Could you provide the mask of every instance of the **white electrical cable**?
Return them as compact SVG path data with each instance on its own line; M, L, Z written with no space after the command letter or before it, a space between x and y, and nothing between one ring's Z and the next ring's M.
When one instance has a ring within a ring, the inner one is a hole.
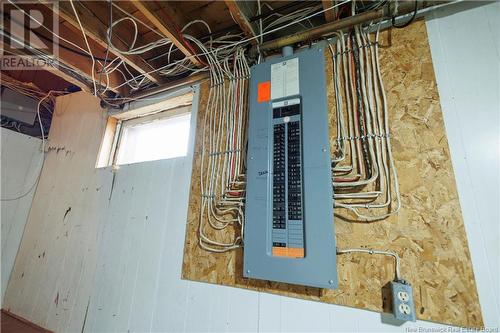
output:
M93 92L94 96L97 96L97 90L95 76L95 60L88 42L85 31L81 22L77 11L74 5L73 0L70 0L70 3L78 23L80 28L86 45L88 49L88 52L92 60L92 66L91 71L92 71L91 75L93 83L93 88L94 88Z
M37 105L37 113L40 130L42 134L41 138L42 140L42 156L39 171L37 174L36 178L33 182L31 186L24 193L11 198L1 198L0 201L15 201L23 198L27 196L37 185L39 181L44 164L45 160L46 148L46 142L44 129L41 121L40 108L44 100L50 97L54 93L60 93L59 91L55 91L51 90L45 95L40 99ZM1 83L4 84L4 82Z
M235 48L235 47L249 42L255 39L258 39L263 36L270 34L306 20L332 9L343 5L352 1L353 0L345 0L320 11L313 13L302 18L288 23L284 25L268 31L263 32L260 34L242 40L236 41L230 44L216 48L217 49L205 50L196 54L188 56L182 59L177 61L138 75L137 77L142 77L146 75L154 73L174 66L188 59L198 58L201 56L217 55L217 53L222 51L226 49ZM113 88L115 90L128 83L129 82L125 82Z
M313 6L302 8L290 13L283 15L284 14L275 13L268 16L264 21L268 20L275 16L279 18L271 20L273 21L264 27L263 31L266 31L275 26L279 26L279 25L284 23L296 21L301 19L322 8L322 4ZM308 27L300 22L298 23L305 29ZM313 26L310 21L311 28Z
M107 34L107 41L111 49L118 52L122 54L129 55L141 54L152 50L158 47L166 45L171 44L171 41L167 38L163 38L151 43L138 47L134 47L138 37L138 27L135 19L129 17L125 17L111 23L108 29ZM134 35L133 40L128 50L122 50L116 47L112 42L110 31L115 28L116 25L125 21L132 22L134 29Z
M372 255L374 254L381 255L389 256L395 259L395 276L397 281L401 281L402 279L400 271L400 258L398 254L394 252L390 251L373 250L371 249L358 248L340 249L337 248L336 253L340 255L341 254L356 253L366 253Z
M349 210L359 218L368 222L381 220L395 214L400 210L401 202L394 160L391 152L387 102L380 70L378 47L379 29L377 31L374 43L364 29L357 25L351 38L344 39L344 33L338 32L335 46L329 45L333 63L334 75L333 79L336 104L337 134L336 150L332 161L334 178L333 183L335 190L335 207ZM351 10L355 15L354 3ZM345 89L338 89L341 85ZM348 126L343 125L347 122Z
M202 145L200 160L200 180L201 202L198 231L200 247L210 252L224 252L238 248L242 246L244 229L244 220L243 203L245 191L245 183L244 166L246 139L243 131L246 127L247 111L247 92L249 72L249 67L244 56L244 51L240 47L232 55L224 56L220 61L217 53L207 56L211 73L210 78L211 85L203 122ZM230 226L237 232L232 240L222 241L218 238L228 237L221 231ZM197 45L204 51L204 45Z

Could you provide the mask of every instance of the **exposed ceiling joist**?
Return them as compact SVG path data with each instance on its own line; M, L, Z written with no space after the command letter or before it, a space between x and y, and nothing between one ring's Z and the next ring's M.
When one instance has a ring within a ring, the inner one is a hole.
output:
M90 16L88 13L83 11L80 6L75 6L75 7L84 27L85 33L98 44L104 48L108 48L107 37L107 27L103 24L95 17ZM124 61L128 65L135 69L138 72L145 75L148 79L157 84L161 83L163 81L157 73L147 74L154 69L141 57L137 55L125 55L110 49L110 52ZM62 1L58 3L58 14L76 30L80 31L80 27L69 2ZM120 38L114 38L113 42L116 47L120 49L127 49L126 45ZM48 6L54 10L55 6Z
M153 26L157 29L168 38L169 38L176 47L194 64L198 67L202 67L203 65L197 57L195 56L196 52L183 38L179 28L172 19L162 20L158 14L151 7L151 3L138 0L132 0L133 5L153 24ZM162 8L165 15L172 15L168 13L168 6Z
M49 45L53 49L57 49L58 51L57 59L62 64L73 69L77 74L89 81L92 82L92 74L93 68L91 60L78 54L71 52L65 48ZM122 85L123 79L118 72L109 73L109 82L110 90L123 96L128 95L129 89ZM51 71L67 81L72 83L84 89L82 82L76 83L77 79L66 73L61 69L55 68L47 65L43 69ZM25 56L33 58L39 58L39 57L24 49L15 49L8 47L9 52L12 52L19 56ZM18 31L23 31L24 27L20 22L12 21L14 25L18 25L22 29L12 29L11 33L13 37L19 40L24 40L24 36L17 35ZM65 39L75 41L81 39L75 33L66 30L61 32L64 36ZM5 16L4 23L9 26L12 26L11 20ZM96 78L98 74L96 73L94 67L94 78ZM51 44L48 40L43 43ZM38 48L35 44L32 48ZM112 88L112 87L122 86L119 88ZM2 44L3 49L6 50Z
M335 0L322 0L323 9L326 10L324 13L325 18L326 22L331 22L335 20L336 15L338 11L338 8L336 7L332 9L328 10L327 9L332 7L336 2Z
M80 88L84 91L90 93L91 91L90 87L86 85L72 76L56 68L47 66L44 70L48 71L59 77L64 80ZM27 54L20 51L15 55L22 56L31 56ZM2 71L1 76L3 81L7 76L7 79L8 77L9 76ZM0 47L5 50L5 45L1 40L0 43Z
M244 6L242 2L234 0L225 0L226 5L228 8L232 16L244 33L247 38L251 38L251 42L255 47L258 43L258 40L255 38L256 34L253 27L249 21L248 17L251 16L251 13L248 13L248 8Z

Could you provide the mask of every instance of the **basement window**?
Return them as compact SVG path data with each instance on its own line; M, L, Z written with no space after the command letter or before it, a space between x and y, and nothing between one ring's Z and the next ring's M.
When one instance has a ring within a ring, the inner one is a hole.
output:
M122 122L120 136L118 144L115 164L119 165L179 157L187 155L191 113L186 113L172 116L169 111L167 114L161 113L153 116L130 120Z
M111 117L108 120L108 124L104 136L96 167L104 167L112 165L120 165L187 156L190 127L191 116L190 107L180 107L178 108L141 116L131 119L121 120Z

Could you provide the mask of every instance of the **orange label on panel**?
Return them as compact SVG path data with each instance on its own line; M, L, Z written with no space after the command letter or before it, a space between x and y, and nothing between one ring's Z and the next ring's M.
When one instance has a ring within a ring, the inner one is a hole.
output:
M264 82L258 83L258 92L257 101L260 103L269 101L271 97L271 82L269 81Z
M281 247L274 247L273 246L272 251L273 256L287 256L287 248Z
M277 247L273 247L272 250L272 255L275 256L286 257L299 258L303 258L304 256L304 249L302 248L297 248Z
M302 258L304 257L304 249L302 248L288 248L288 255L289 257Z

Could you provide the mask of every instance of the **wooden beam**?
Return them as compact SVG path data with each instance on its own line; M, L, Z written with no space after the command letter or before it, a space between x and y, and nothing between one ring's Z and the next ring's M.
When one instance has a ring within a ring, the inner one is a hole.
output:
M91 82L92 82L92 63L89 58L70 51L62 47L55 46L51 49L58 49L57 59L60 63L71 68L80 76ZM121 85L123 83L123 79L118 72L114 72L109 75L109 80L110 90L123 96L128 95L129 91L128 87L123 86L114 90L113 87ZM43 69L50 71L68 81L74 84L75 80L72 76L67 74L61 69L48 66L44 66ZM10 47L5 48L2 42L2 48L19 56L25 56L33 58L37 58L33 52L22 49L13 49ZM75 43L83 38L68 30L62 29L60 33L62 37ZM22 29L14 29L15 31L8 31L12 36L20 40L24 40L23 36L18 36L17 34L17 30L24 31L25 27L20 22L12 21L17 25L21 25ZM4 20L5 26L11 27L11 20L5 16ZM94 73L94 78L98 78L98 73ZM78 84L78 86L82 87L82 81ZM87 85L86 81L84 84Z
M160 17L151 6L151 3L138 0L132 0L132 4L151 22L156 29L157 29L164 35L171 40L174 45L194 64L198 67L203 67L203 65L199 59L195 56L196 52L185 40L182 36L179 29L172 19L162 20ZM168 15L167 11L163 10L164 14Z
M0 75L1 79L0 81L10 81L14 80L28 87L30 86L36 90L47 92L51 90L60 91L64 90L71 85L78 87L87 92L90 92L90 88L74 78L69 78L73 80L73 81L68 80L57 73L57 69L50 70L50 69L45 70L45 69L30 71L25 71L2 69ZM42 89L38 87L44 87Z
M90 87L85 83L79 80L57 68L47 66L42 69L50 72L64 80L82 89L82 90L90 93L91 91ZM13 55L19 56L32 57L32 56L27 54L20 51ZM5 46L3 42L4 41L0 41L0 47L5 50ZM2 77L6 76L6 74L2 72L1 75ZM6 55L5 54L1 57L5 57Z
M251 42L254 46L258 44L257 38L255 38L256 34L251 24L248 19L248 11L241 2L234 0L225 0L225 3L229 10L232 16L239 26L247 38L252 38Z
M38 95L43 96L52 89L46 87L42 89L32 80L24 80L26 79L21 80L13 77L4 71L0 71L0 78L3 83L4 82L19 85L17 86L22 86L27 89L32 89L30 90L35 91ZM83 84L79 81L77 85L72 82L64 82L66 83L70 83L81 88L80 85ZM85 86L86 92L90 92L89 88ZM37 74L41 71L35 71ZM47 76L45 74L44 78L45 80ZM60 76L57 77L61 78Z
M90 15L79 6L74 5L76 10L84 28L86 35L94 40L98 44L105 49L108 47L107 38L107 27L96 17ZM111 49L110 52L124 61L128 65L135 69L138 72L145 75L148 79L157 84L162 82L161 76L157 73L146 74L149 72L154 69L154 68L141 57L137 55L125 55ZM61 1L57 3L59 8L57 14L71 25L75 30L80 31L80 27L77 21L70 3L65 1ZM119 49L126 50L128 46L119 38L113 38L113 44ZM54 10L56 6L48 6Z
M327 10L325 9L332 7L335 3L337 1L333 0L322 0L323 9L326 10L324 13L325 18L326 22L331 22L335 20L338 11L338 7L332 8L334 9Z

